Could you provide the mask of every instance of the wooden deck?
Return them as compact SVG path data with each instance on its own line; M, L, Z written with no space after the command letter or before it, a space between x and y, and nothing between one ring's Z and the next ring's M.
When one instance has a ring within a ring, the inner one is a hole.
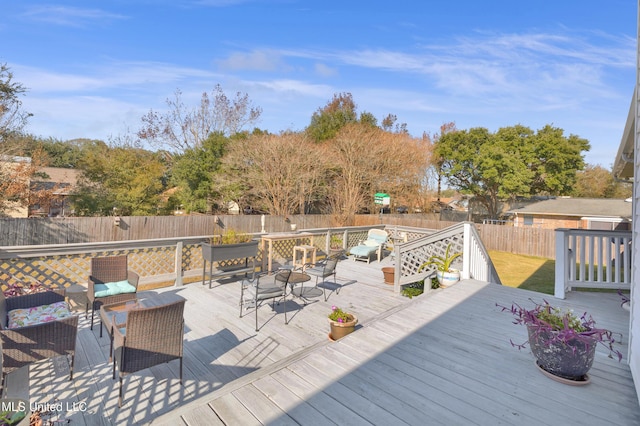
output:
M299 300L286 304L292 316L285 327L282 306L262 306L259 311L260 332L255 333L253 311L238 320L238 282L229 282L210 289L198 283L156 291L176 293L186 298L185 365L183 386L179 386L177 360L125 378L124 407L117 409L117 381L111 380L111 366L108 362L108 337L99 338L97 326L91 332L82 315L74 380L70 382L61 360L43 361L30 367L29 393L30 403L63 403L63 412L56 418L70 418L73 424L186 424L190 425L321 424L465 424L602 424L623 425L640 424L640 408L626 360L618 364L599 349L588 386L568 386L555 382L538 372L529 350L517 351L508 341L526 341L525 327L512 325L510 314L501 312L495 304L527 303L530 297L540 301L545 297L560 305L569 305L577 312L588 310L601 325L628 336L629 313L621 308L617 294L572 293L562 302L550 296L471 280L409 300L392 292L392 286L384 285L380 267L391 262L388 257L381 262L364 263L345 260L338 265L338 282L343 285L339 293L332 291L329 298L304 306ZM327 316L333 304L356 314L360 321L359 330L338 342L329 342ZM14 374L9 385L18 390L28 373L26 368Z

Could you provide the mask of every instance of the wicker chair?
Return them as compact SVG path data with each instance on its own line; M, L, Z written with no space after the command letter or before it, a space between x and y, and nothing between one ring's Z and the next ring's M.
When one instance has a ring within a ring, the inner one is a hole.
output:
M115 380L117 364L119 372L119 407L122 406L123 394L123 377L128 374L149 368L156 365L179 359L180 363L180 381L182 385L184 324L183 316L185 300L181 299L173 301L155 307L134 309L128 313L125 328L114 327L114 353L113 376Z
M139 279L139 275L132 271L128 270L127 255L119 255L121 256L97 257L91 259L91 272L88 281L86 315L88 315L89 306L91 303L91 324L90 329L93 330L94 316L96 311L99 310L101 305L117 303L136 299L137 293L126 293L103 297L95 297L95 292L94 288L95 284L115 282L126 280L137 289ZM100 337L102 337L102 326L100 329Z
M263 301L268 300L283 299L284 308L285 324L288 324L286 306L286 293L288 282L292 272L291 270L282 270L274 274L263 273L255 276L251 279L244 279L241 284L240 313L240 318L242 318L242 312L243 308L253 306L255 309L255 332L259 331L258 326L258 308Z
M23 309L46 305L65 300L64 294L57 293L52 291L48 291L6 298L0 291L0 338L2 346L2 386L4 387L6 375L22 367L38 361L64 355L71 357L70 364L70 380L73 380L73 371L78 321L78 316L74 315L54 321L16 328L8 329L8 312L15 309Z

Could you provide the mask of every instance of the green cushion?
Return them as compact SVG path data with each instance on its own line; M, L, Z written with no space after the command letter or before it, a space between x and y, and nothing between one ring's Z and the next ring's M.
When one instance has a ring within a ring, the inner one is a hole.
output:
M124 281L106 283L102 284L102 283L94 285L94 297L104 297L127 293L135 293L137 289L126 280L122 280Z

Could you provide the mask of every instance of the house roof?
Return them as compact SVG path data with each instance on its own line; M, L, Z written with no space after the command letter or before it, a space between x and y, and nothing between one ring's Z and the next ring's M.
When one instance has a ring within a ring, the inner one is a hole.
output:
M558 198L541 201L527 206L507 211L509 213L516 214L572 216L585 217L620 218L631 220L632 215L632 203L621 199L566 198Z
M633 177L634 171L634 145L635 123L635 109L636 91L634 90L627 119L619 147L613 166L613 174L616 179L629 179Z
M77 183L80 174L80 170L66 168L48 167L43 167L38 169L38 172L44 173L49 176L47 178L35 177L31 180L41 182L53 182L62 184L63 183L67 184L74 187Z
M37 175L32 178L32 184L34 188L42 190L54 190L54 193L61 195L68 195L76 186L80 175L80 171L75 169L48 167L43 167L38 169L38 173L45 173L48 177L44 178Z

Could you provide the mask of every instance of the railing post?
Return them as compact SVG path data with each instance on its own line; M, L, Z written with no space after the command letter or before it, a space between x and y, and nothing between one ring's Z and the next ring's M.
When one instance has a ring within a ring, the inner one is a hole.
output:
M463 267L461 273L461 279L469 279L471 275L470 272L471 265L472 245L472 238L471 227L473 224L465 221L463 228Z
M394 276L394 293L399 294L401 293L400 279L401 269L401 262L399 249L398 245L394 245L393 249L395 253ZM430 288L430 286L427 287Z
M175 286L183 286L183 275L182 260L183 242L179 240L176 245L175 260L175 274L176 272Z
M567 256L566 235L569 230L563 229L556 229L555 234L555 283L554 296L561 299L565 299L565 287L566 283L568 262Z

